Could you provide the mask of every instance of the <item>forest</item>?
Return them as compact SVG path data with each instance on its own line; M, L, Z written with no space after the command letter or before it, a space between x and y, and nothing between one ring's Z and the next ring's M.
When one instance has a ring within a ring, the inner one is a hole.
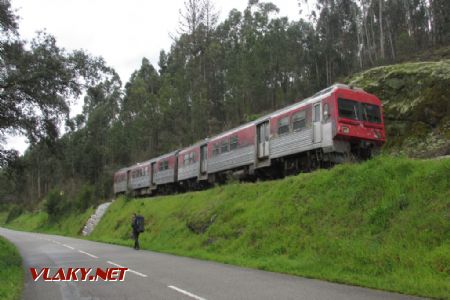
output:
M69 51L58 46L55 37L42 31L31 41L23 41L18 32L18 17L12 9L9 0L0 1L0 164L0 205L14 203L27 208L36 208L47 195L63 200L51 207L55 212L72 207L82 210L112 197L112 174L119 168L183 147L306 97L355 73L377 66L392 64L409 60L412 54L448 46L450 42L450 0L318 0L306 20L300 17L307 0L298 0L298 21L278 16L279 9L270 2L251 0L243 11L232 9L222 22L212 0L186 0L180 11L178 31L169 50L161 50L158 65L154 66L144 56L140 67L124 83L106 61L80 50ZM25 135L31 145L21 157L16 151L4 149L6 134ZM71 100L84 94L83 112L72 118L68 117Z

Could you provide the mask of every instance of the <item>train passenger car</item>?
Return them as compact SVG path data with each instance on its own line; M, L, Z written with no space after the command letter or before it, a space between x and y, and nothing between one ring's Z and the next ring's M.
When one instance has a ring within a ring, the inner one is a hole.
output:
M205 182L204 181L208 179L207 172L207 161L208 157L207 150L207 139L196 144L183 149L178 153L178 181L181 186L186 189L197 189L203 186Z
M151 183L156 185L158 189L165 190L169 191L173 189L173 185L177 182L178 166L178 150L172 152L168 154L163 155L155 159L155 163L151 165L153 176L153 180Z
M128 168L122 168L114 174L114 178L113 191L115 195L122 194L126 192L127 190L127 172Z
M127 173L128 179L128 190L133 191L133 195L137 196L138 195L147 195L151 193L151 166L152 160L141 163L139 163L129 168Z
M208 145L208 156L207 171L210 176L210 181L215 181L215 179L219 179L217 175L223 173L224 171L231 172L240 176L248 175L250 169L253 168L255 161L255 123L251 122L214 137L209 140Z

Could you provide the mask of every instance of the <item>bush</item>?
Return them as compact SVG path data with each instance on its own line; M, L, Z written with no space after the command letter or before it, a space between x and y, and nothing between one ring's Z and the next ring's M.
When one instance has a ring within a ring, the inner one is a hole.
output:
M8 223L12 221L18 217L23 213L23 209L22 208L18 206L14 206L10 211L5 222L6 223Z
M84 184L80 189L76 197L75 203L77 208L81 211L85 211L91 206L95 204L95 194L94 187L90 185Z
M55 220L68 211L70 207L64 195L64 192L59 190L55 188L48 193L46 198L44 207L48 215L50 220Z

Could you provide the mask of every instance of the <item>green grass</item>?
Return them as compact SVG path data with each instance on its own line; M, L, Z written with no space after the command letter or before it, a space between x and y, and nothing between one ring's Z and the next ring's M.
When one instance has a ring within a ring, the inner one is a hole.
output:
M47 213L43 211L35 212L27 212L23 213L18 217L7 224L3 224L3 226L13 229L19 230L40 232L53 234L57 234L69 236L78 236L83 228L86 222L95 209L91 208L82 213L77 213L65 214L58 219L53 221L49 220Z
M23 275L22 263L21 258L16 248L12 244L2 237L0 237L0 299L5 300L14 300L19 299L22 290L24 274Z
M130 231L130 220L132 212L138 212L146 217L147 229L141 236L142 248L211 260L244 266L411 294L447 299L450 294L450 223L449 219L450 195L450 160L414 160L403 158L381 157L365 163L356 165L350 164L275 181L252 184L233 184L204 191L178 195L128 201L121 199L114 202L90 238L95 240L131 246Z
M145 216L147 229L141 236L141 248L210 260L243 266L416 295L449 299L450 287L450 159L432 160L417 160L394 157L379 157L365 163L339 165L332 169L290 177L283 180L221 186L209 190L170 196L130 200L120 198L113 203L90 237L94 240L131 246L131 213L136 212ZM58 223L49 223L45 213L23 214L7 226L11 228L71 235L77 235L91 212L81 215L75 214L66 216Z
M2 208L2 210L0 210L0 224L4 224L7 218L8 214L9 211L5 208Z

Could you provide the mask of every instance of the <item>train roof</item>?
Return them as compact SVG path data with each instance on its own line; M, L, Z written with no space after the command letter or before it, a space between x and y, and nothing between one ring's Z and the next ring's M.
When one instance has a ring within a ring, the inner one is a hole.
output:
M208 143L210 139L209 138L205 138L205 139L198 141L197 142L193 144L183 148L179 150L179 154L180 153L193 149L191 148L195 148L205 144L206 143Z
M178 149L169 153L164 154L153 159L152 160L152 161L156 161L172 156L176 155L176 154L181 151Z

